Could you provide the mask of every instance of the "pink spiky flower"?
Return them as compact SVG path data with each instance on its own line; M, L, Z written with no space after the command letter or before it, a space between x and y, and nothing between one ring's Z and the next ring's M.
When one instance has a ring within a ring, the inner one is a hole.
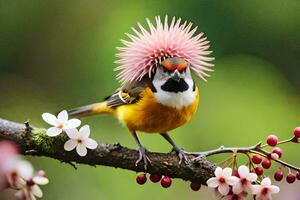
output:
M119 65L115 70L120 71L116 78L123 82L130 82L139 80L148 74L149 78L159 64L165 59L171 57L180 57L185 59L190 64L190 68L200 77L204 80L206 76L210 76L205 71L213 71L210 67L214 66L208 61L212 61L215 59L207 56L213 51L208 51L209 43L203 35L203 33L199 33L198 35L194 35L198 27L194 27L191 31L192 23L187 23L187 21L181 24L181 19L173 17L170 26L168 23L168 17L166 16L163 23L158 15L155 17L156 23L156 28L147 18L147 22L150 30L147 30L138 22L139 31L134 28L132 28L135 35L127 33L125 34L129 37L130 41L122 40L121 41L125 46L116 48L121 52L117 54L118 59L115 63Z

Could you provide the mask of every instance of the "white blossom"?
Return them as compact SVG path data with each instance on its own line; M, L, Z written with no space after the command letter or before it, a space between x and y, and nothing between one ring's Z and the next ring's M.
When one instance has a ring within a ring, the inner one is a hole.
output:
M43 120L54 127L47 129L47 135L51 137L57 136L58 135L64 131L71 129L78 128L76 127L80 126L81 122L79 119L68 119L68 114L66 110L62 110L57 116L57 118L55 115L48 113L43 113L42 116Z
M219 167L217 167L215 171L215 177L210 178L207 182L208 187L215 188L217 188L221 195L222 194L224 196L228 194L230 190L230 186L234 185L237 181L236 177L232 176L232 170L231 168L227 168L223 169Z
M255 185L253 186L253 190L252 194L256 195L255 200L272 200L272 196L270 195L278 193L280 190L281 189L277 186L271 185L271 181L270 178L267 177L262 180L260 185Z
M34 200L37 198L35 197L42 198L43 194L42 190L40 189L39 185L45 185L49 183L49 181L46 177L40 176L36 176L26 181L23 178L22 180L19 189L18 187L19 191L15 194L18 198L23 199L30 200Z
M79 131L76 129L72 129L66 130L66 132L70 139L64 144L64 149L67 151L71 151L76 148L77 153L81 156L85 156L87 153L87 148L90 149L95 149L98 145L96 141L90 138L89 137L90 133L90 129L88 125L87 125L80 127Z
M236 182L233 186L233 190L232 188L234 194L239 194L244 191L244 192L251 193L252 193L252 189L253 187L252 183L256 181L257 179L257 175L254 173L252 173L250 172L248 167L244 165L243 165L238 168L238 170L239 178L236 177L237 181Z

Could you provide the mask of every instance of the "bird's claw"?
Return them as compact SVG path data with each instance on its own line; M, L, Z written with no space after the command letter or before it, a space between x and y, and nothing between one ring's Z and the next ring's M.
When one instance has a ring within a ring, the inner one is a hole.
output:
M138 165L142 160L144 164L144 168L146 172L148 164L149 163L151 163L151 161L147 155L146 154L146 149L142 147L138 147L139 157L135 164L137 167Z
M179 166L183 161L185 164L189 164L191 160L188 155L189 155L189 153L185 151L181 148L176 148L178 149L174 149L176 152L178 156L179 160Z
M201 160L207 156L203 153L197 153L197 155L193 154L197 157L195 157L191 160L194 162L199 162L197 161Z

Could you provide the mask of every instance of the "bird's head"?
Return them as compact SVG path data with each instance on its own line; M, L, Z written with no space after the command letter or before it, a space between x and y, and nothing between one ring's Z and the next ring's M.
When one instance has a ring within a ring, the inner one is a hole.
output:
M161 62L161 63L157 68L154 74L153 81L154 86L163 90L164 91L169 92L173 92L177 93L179 92L183 92L193 87L194 82L193 82L190 69L189 64L185 59L178 57L171 57L173 58L168 58Z
M187 77L191 77L189 76L190 70L188 69L189 65L188 62L183 59L183 58L178 57L174 57L172 58L168 58L164 60L158 68L157 73L159 73L161 78L170 79L171 79L176 82L180 82L181 79L185 79Z

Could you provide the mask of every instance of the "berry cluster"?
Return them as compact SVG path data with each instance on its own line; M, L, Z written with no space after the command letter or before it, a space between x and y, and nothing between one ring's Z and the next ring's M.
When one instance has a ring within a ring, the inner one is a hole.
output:
M149 179L150 177L151 182L156 183L160 182L161 186L164 188L169 188L171 186L172 182L172 178L168 176L163 176L159 174L150 174ZM146 173L141 173L136 176L136 182L140 185L144 185L147 181L147 177ZM191 182L190 187L193 191L199 191L201 187L201 184L197 182Z
M269 135L266 140L267 145L263 145L258 148L260 148L258 152L260 154L253 154L251 158L250 164L254 167L252 171L256 173L258 176L262 176L264 172L264 169L269 169L271 166L273 161L278 162L278 161L282 156L283 155L282 150L278 147L276 147L277 145L286 143L291 142L298 142L298 138L300 138L300 127L296 127L294 131L294 137L288 140L280 141L276 135ZM279 182L283 180L285 174L285 170L287 169L286 182L291 184L295 182L297 178L299 181L300 179L300 171L293 166L290 165L286 163L282 162L279 161L280 166L278 172L277 170L274 174L274 179ZM271 152L269 153L263 150L262 149L267 146L271 147L273 148Z

